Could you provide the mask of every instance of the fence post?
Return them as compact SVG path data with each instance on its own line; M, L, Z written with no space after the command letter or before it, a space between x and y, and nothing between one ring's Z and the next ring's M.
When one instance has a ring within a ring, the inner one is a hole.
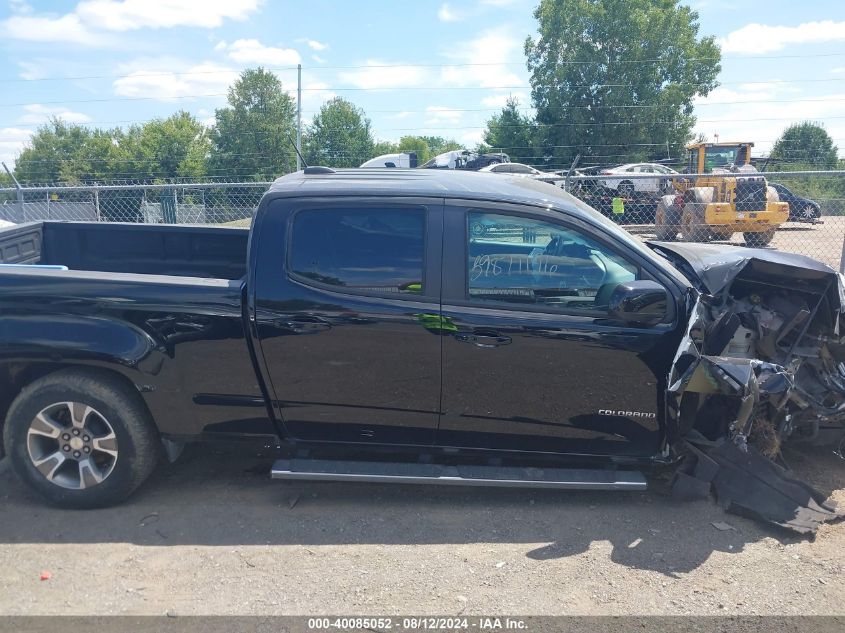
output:
M98 183L94 182L93 193L95 209L96 218L98 222L102 221L100 209L99 198L99 190Z
M845 238L843 238L843 245L841 254L840 259L840 264L839 269L840 273L845 274Z
M4 162L2 162L3 168L13 181L17 191L18 212L16 217L17 223L24 222L24 196L22 187Z
M564 191L569 192L570 190L570 178L573 171L577 165L580 159L580 153L576 155L567 172L564 183Z

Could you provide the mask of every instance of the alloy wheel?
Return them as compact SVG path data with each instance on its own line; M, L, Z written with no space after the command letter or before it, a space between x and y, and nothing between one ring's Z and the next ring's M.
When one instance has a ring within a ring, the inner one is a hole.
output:
M27 432L27 448L32 465L51 483L66 489L81 490L100 484L111 474L118 459L117 437L112 426L100 412L86 404L77 402L59 402L48 406L41 410L31 422Z

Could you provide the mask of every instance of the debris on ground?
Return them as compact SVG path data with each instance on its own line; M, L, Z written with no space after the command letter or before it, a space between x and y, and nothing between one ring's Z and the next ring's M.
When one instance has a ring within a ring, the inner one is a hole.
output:
M724 522L711 522L711 525L715 528L720 531L736 531L736 528L728 523Z

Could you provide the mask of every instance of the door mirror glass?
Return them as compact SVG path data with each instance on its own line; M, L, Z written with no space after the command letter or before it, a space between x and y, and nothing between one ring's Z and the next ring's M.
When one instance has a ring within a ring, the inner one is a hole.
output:
M665 320L668 312L668 294L665 288L657 282L650 280L636 280L618 284L611 293L609 305L609 313L611 317L629 323L641 325L654 325Z

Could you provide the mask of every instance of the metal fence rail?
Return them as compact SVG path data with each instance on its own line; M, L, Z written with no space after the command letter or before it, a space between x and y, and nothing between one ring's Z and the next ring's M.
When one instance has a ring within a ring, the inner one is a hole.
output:
M237 183L203 182L192 183L139 185L134 184L77 186L57 185L0 189L0 220L17 223L46 220L106 221L150 223L193 223L244 226L248 224L269 182L241 182ZM790 219L778 228L769 247L814 257L836 268L842 268L845 249L845 170L832 171L772 172L763 174L769 185L780 189L779 199L790 204ZM661 197L676 194L669 177L659 174L633 174L618 175L574 173L559 179L564 189L643 240L656 239L655 216ZM741 231L728 235L712 232L701 239L723 243L744 244L746 239ZM747 174L722 174L725 179ZM680 175L691 180L703 175Z

